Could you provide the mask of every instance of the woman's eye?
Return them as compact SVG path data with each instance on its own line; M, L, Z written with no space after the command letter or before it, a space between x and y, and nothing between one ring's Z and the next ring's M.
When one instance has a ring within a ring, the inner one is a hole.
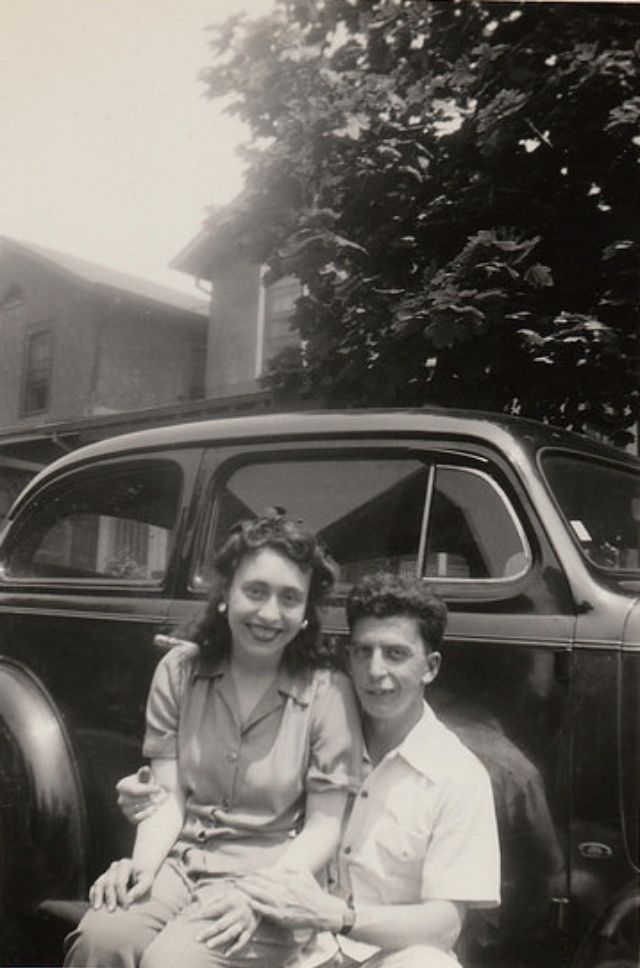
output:
M299 605L301 601L301 597L297 593L293 592L285 592L283 596L283 601L286 606L291 607Z
M261 586L255 585L247 585L244 590L246 595L251 598L256 599L260 599L263 595L263 590Z

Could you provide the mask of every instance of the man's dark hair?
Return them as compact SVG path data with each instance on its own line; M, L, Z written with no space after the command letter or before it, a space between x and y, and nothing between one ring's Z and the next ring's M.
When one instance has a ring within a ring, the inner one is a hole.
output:
M432 651L441 651L447 616L446 604L420 579L415 577L404 577L386 572L379 572L365 577L354 586L349 595L346 607L348 623L351 631L358 619L369 616L383 618L401 615L411 617L416 619L425 649Z

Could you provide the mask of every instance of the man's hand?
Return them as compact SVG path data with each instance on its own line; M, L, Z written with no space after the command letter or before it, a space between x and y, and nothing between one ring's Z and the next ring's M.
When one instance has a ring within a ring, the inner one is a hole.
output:
M224 947L224 955L229 956L240 950L250 939L258 923L258 919L246 895L236 888L229 888L201 902L190 917L194 919L211 921L196 935L196 941L204 943L210 948Z
M167 797L167 791L157 783L149 766L144 766L139 769L136 774L126 776L117 783L118 797L117 801L120 808L130 822L137 824L153 814L157 808Z
M264 870L244 877L238 883L239 889L247 895L254 910L263 915L291 928L304 927L337 932L342 928L345 905L344 901L323 891L311 873L305 871L275 870Z
M119 906L126 909L134 901L143 897L150 891L154 878L153 873L136 869L131 859L126 858L113 862L104 874L97 878L89 892L89 900L95 910L105 905L109 911L113 911Z

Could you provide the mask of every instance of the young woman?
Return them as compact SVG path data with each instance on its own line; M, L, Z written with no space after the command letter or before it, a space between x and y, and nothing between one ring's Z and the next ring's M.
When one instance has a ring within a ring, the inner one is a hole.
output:
M359 758L359 718L348 678L327 666L320 647L317 605L334 582L336 567L314 536L301 525L276 512L236 526L214 560L220 579L213 590L205 613L184 642L171 650L158 665L148 699L144 754L150 758L153 776L166 793L159 807L138 825L132 858L115 862L94 884L90 893L92 908L67 940L66 965L135 968L200 968L253 966L279 968L297 953L301 938L267 920L258 921L239 885L244 875L264 867L321 871L337 846L343 809Z

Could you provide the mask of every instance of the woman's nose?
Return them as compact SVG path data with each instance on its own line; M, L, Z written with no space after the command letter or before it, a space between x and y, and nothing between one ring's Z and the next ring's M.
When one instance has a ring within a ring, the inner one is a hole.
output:
M262 602L259 611L259 615L266 620L271 621L277 621L280 617L280 611L278 603L277 596L272 595L265 598Z

